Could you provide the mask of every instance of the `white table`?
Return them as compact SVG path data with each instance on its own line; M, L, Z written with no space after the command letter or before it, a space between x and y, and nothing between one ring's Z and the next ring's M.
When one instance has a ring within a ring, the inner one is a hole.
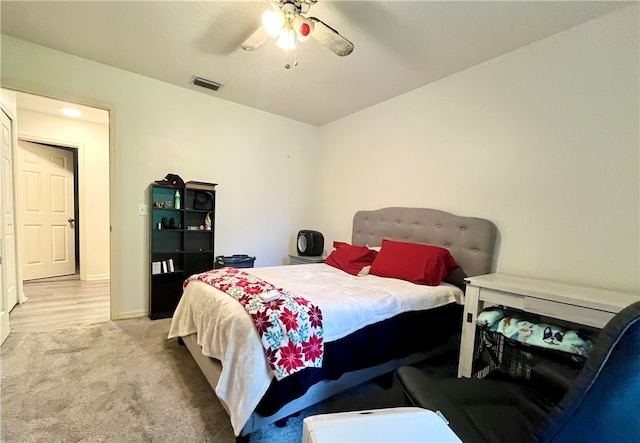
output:
M466 278L465 302L458 373L458 377L471 377L476 329L476 316L486 305L499 305L583 325L601 328L619 311L630 304L640 300L640 294L630 293L601 288L589 287L541 279L496 273Z

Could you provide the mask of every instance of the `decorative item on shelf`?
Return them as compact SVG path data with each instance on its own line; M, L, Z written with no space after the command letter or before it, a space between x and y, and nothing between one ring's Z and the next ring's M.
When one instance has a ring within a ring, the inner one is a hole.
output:
M175 272L174 262L173 259L169 259L167 262L168 273L169 272Z
M204 224L204 229L209 231L212 229L212 225L211 220L210 213L207 213L204 220L205 226Z
M152 262L152 275L156 275L161 273L161 262Z
M213 193L206 191L195 191L194 196L193 210L205 210L209 211L213 210Z
M179 227L176 223L174 218L172 216L171 218L163 217L160 223L158 223L158 229L162 230L163 229L169 230L172 229L179 229Z
M184 187L185 185L184 181L182 179L179 175L170 173L166 175L164 179L155 181L155 184L162 186L167 186Z
M176 190L174 199L175 201L174 205L175 209L180 209L181 207L181 198L179 190Z
M174 206L172 201L158 201L154 202L154 207L160 209L173 209L173 205Z

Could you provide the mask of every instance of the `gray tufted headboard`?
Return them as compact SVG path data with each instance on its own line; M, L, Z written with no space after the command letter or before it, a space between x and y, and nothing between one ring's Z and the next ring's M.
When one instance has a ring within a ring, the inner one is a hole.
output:
M359 211L355 214L353 222L352 244L357 245L380 246L383 238L416 243L423 243L447 248L468 276L485 274L491 271L497 228L491 221L479 218L457 216L453 214L435 209L390 207L368 211Z

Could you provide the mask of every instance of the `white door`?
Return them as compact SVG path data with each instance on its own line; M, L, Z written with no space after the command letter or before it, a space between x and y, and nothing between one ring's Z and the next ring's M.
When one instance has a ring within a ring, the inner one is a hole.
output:
M3 278L4 286L7 296L7 308L9 312L14 307L17 302L17 280L16 255L15 220L13 190L12 132L11 119L2 111L1 135L2 181L2 234L3 253L2 251L4 273Z
M73 155L71 151L30 142L19 140L17 169L18 179L18 199L22 225L23 245L22 257L23 265L23 279L28 280L56 276L74 274L76 270L75 248L74 189Z
M1 153L0 180L2 187L0 199L0 209L2 216L0 224L0 264L0 286L3 295L0 301L0 343L4 341L9 333L9 312L17 302L16 243L15 234L13 186L12 163L12 121L4 112L0 112L1 123L0 146Z
M7 303L6 298L3 290L3 295L0 299L0 344L2 344L8 336L10 331L9 316L9 312L6 307ZM0 247L0 289L4 290L3 286L2 271L3 273L2 258L2 247Z

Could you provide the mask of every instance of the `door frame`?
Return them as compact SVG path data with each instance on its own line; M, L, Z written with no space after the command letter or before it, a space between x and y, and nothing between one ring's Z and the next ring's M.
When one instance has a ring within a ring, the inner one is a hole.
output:
M0 100L0 111L5 113L11 121L11 153L12 185L13 199L12 199L14 219L14 236L15 262L17 300L19 304L24 298L23 289L23 284L20 266L19 267L20 260L19 235L17 229L17 190L15 180L16 168L15 163L15 159L17 148L17 119L15 114L5 105L4 100ZM2 291L0 305L0 315L2 318L0 321L0 345L7 338L10 332L9 312L7 295L1 286ZM3 273L7 266L0 266L0 273ZM4 278L0 274L0 284L4 284L3 282ZM3 261L5 256L2 256ZM0 209L2 205L0 202Z
M113 235L113 225L117 226L118 216L118 203L116 179L117 171L115 149L115 113L112 105L97 102L93 99L85 97L81 99L76 95L68 98L63 95L49 94L42 91L5 85L1 88L9 91L22 92L71 103L75 103L104 110L109 113L109 121L108 130L109 138L108 142L109 212L109 271L110 293L110 319L122 318L120 311L120 300L114 295L119 293L120 283L120 264L117 258L120 252L120 242L118 237ZM21 297L23 297L23 282L20 270L18 282ZM17 125L14 120L16 131L14 135L15 141L14 154L17 155ZM78 162L81 162L80 153L82 146L78 146ZM82 152L82 161L84 161L84 152ZM17 255L21 252L18 246ZM14 175L14 187L16 179ZM81 251L81 255L87 255ZM16 116L12 114L15 120Z
M77 165L74 165L74 171L78 171L76 179L78 184L77 195L74 188L74 198L76 202L78 216L80 223L76 222L75 226L78 230L78 237L79 247L75 247L79 252L79 268L80 280L86 281L86 229L81 228L86 219L85 206L85 188L84 157L85 153L84 144L77 142L53 139L52 138L30 135L26 133L20 133L17 137L18 140L57 146L64 148L69 148L76 151ZM18 248L22 249L22 240L24 237L22 230L22 225L20 225ZM16 145L16 150L20 148Z

